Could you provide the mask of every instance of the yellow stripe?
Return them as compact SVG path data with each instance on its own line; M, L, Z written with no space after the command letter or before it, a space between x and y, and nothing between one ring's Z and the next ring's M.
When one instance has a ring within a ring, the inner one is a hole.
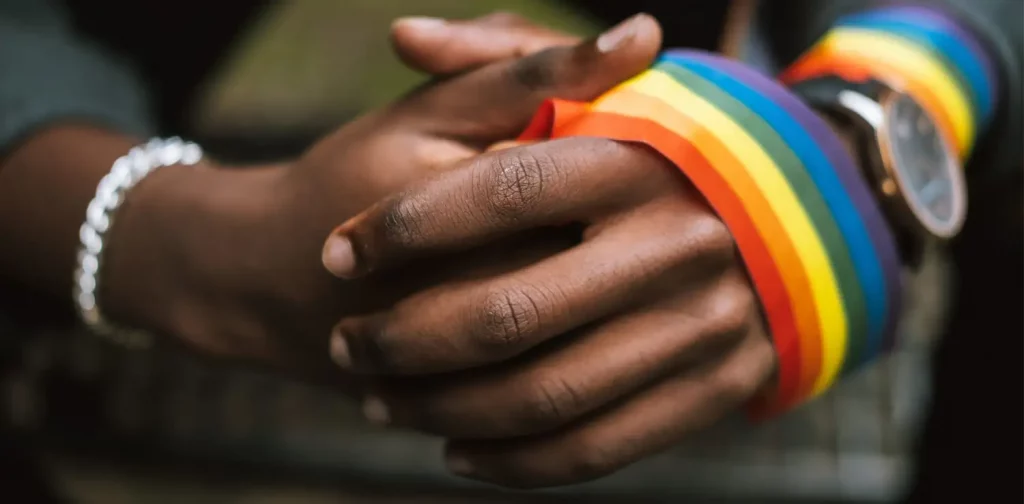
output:
M831 385L841 367L844 357L848 330L846 317L835 275L820 238L788 182L778 167L757 141L722 111L669 76L657 71L648 71L621 85L667 102L680 113L695 119L730 148L742 165L748 167L748 173L763 193L793 241L810 283L822 330L822 361L821 372L814 385L812 395L817 395ZM592 105L595 110L603 110L601 98ZM629 115L629 110L607 110L612 112ZM770 243L772 237L764 237Z
M949 74L942 63L935 58L930 53L899 37L874 30L851 28L838 28L831 31L822 42L822 46L832 53L855 55L886 63L902 70L907 75L911 75L933 91L950 116L959 153L968 153L972 146L975 132L973 115L968 97L957 83L955 76Z

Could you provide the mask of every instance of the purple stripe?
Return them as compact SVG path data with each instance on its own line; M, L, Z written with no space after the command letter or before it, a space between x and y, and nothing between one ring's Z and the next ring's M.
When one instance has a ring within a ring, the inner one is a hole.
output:
M785 88L762 74L739 62L702 52L686 50L674 50L672 52L716 67L740 80L750 87L773 101L789 113L805 130L824 153L860 214L870 236L886 279L886 290L889 301L889 315L885 328L885 349L891 348L900 314L902 301L902 279L897 247L877 202L846 149L837 136L833 134L830 126L811 109Z
M907 16L907 21L913 23L915 18L926 19L940 25L952 35L961 41L975 56L980 63L987 76L991 95L994 101L999 98L997 86L999 76L994 64L989 56L989 52L980 45L978 37L965 29L959 19L938 8L913 4L905 4L879 9L879 11L897 13Z

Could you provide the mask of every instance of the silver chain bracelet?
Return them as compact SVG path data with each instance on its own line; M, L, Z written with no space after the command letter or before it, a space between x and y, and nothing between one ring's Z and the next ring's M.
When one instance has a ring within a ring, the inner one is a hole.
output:
M122 205L129 190L158 168L175 165L193 165L199 162L203 155L201 148L197 144L174 137L167 139L154 138L144 145L135 147L114 162L109 173L102 178L98 184L95 195L87 207L85 220L79 231L80 244L77 256L77 266L74 273L72 294L81 319L90 330L126 347L139 348L152 345L152 336L146 332L115 327L102 314L97 298L103 261L104 241L115 217L116 210Z

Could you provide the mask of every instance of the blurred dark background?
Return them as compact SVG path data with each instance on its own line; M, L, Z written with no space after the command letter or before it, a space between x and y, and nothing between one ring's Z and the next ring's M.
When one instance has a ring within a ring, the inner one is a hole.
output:
M918 301L920 316L906 324L906 347L810 406L755 429L733 419L671 452L601 482L542 495L502 493L450 478L442 471L438 441L406 433L385 433L364 424L354 404L303 385L241 369L227 368L186 355L121 350L91 336L29 327L32 344L0 353L10 360L0 381L0 422L16 433L11 442L36 455L29 460L3 460L16 450L0 447L0 490L38 483L79 503L270 503L383 502L420 503L585 501L590 502L896 502L909 497L921 502L936 502L936 491L960 501L1002 490L1020 492L1024 418L1020 385L1024 347L1021 233L1005 233L1006 228L1024 230L1024 209L1020 193L989 199L990 187L972 185L972 221L953 251L960 268L954 277L941 259L926 265L920 281L935 288ZM186 132L218 157L240 161L285 158L303 151L313 139L365 110L389 101L422 80L391 56L385 35L392 19L405 14L468 18L498 9L515 11L554 27L588 36L640 10L654 13L665 27L666 45L718 49L723 44L729 1L366 0L298 0L281 2L177 0L173 10L161 2L95 0L78 4L76 23L84 30L104 35L103 43L115 49L144 39L142 67L163 98L158 107L170 133ZM183 45L206 48L205 58L184 60L176 56ZM954 285L969 295L947 300L942 286ZM1 502L31 502L9 492ZM235 8L251 13L239 22Z

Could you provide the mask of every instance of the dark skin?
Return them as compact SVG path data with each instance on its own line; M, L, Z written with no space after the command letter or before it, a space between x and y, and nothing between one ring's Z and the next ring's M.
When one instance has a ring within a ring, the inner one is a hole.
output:
M672 444L739 407L770 381L775 362L754 295L727 229L675 169L644 148L597 139L577 138L506 149L480 156L435 179L381 203L337 229L332 240L344 239L352 245L327 244L324 261L340 277L360 278L415 258L457 251L527 230L578 221L584 227L582 243L522 268L478 279L438 284L408 297L388 310L342 320L335 329L332 351L341 368L369 376L417 376L411 381L383 379L364 404L370 418L449 437L448 465L455 472L505 485L530 487L564 484L599 477ZM582 152L599 153L598 161L581 167L571 160ZM355 251L350 259L338 258L338 247ZM630 164L632 158L651 157L647 163Z
M528 230L564 229L567 222L582 228L580 242L519 268L429 285L383 311L343 319L335 326L330 349L341 369L372 379L364 400L364 413L370 421L415 429L447 438L448 469L461 475L506 486L529 488L576 483L600 477L666 448L732 412L772 384L776 359L752 288L728 230L676 168L646 148L594 138L575 138L524 145L508 143L387 198L337 228L324 244L324 265L338 277L350 280L372 278L408 264L433 261L506 240ZM589 164L578 164L581 153L597 154ZM834 129L855 156L849 135Z
M657 51L661 35L654 20L643 18L648 31L604 52L592 41L547 52L527 59L513 59L543 47L572 43L571 38L538 28L512 16L500 15L463 23L453 37L473 41L486 28L507 35L476 51L465 42L442 58L426 58L448 42L400 23L393 30L397 48L407 62L433 73L466 72L422 88L389 107L368 114L325 137L295 162L244 169L226 169L211 158L196 166L160 170L133 190L119 212L106 249L100 300L105 313L114 320L169 336L203 353L330 379L344 379L330 363L326 350L331 327L338 318L388 306L409 291L443 279L472 275L474 269L435 267L428 273L402 276L403 282L340 282L322 269L320 258L321 241L331 228L379 199L456 162L474 156L496 141L513 137L543 100L554 95L589 100L647 66ZM0 255L0 272L6 278L65 300L70 289L78 229L96 184L115 159L140 141L91 124L66 122L35 132L1 160L0 182L0 235L20 246L7 248ZM481 270L515 267L518 255L534 257L566 245L565 237L533 240L507 261L479 261Z
M771 382L775 362L754 295L727 229L675 167L647 148L589 137L491 148L517 134L545 97L589 100L649 66L660 46L660 30L650 17L638 17L612 37L580 42L504 14L468 22L395 24L392 37L403 61L443 79L329 134L295 163L228 171L211 159L196 167L161 170L134 189L119 214L108 245L100 301L112 319L169 336L202 353L253 363L338 386L366 382L365 410L369 419L447 437L449 468L458 474L507 486L534 487L572 483L599 477L661 450L736 409ZM0 253L0 273L63 298L69 290L78 229L97 180L137 140L89 125L61 124L37 133L2 160L0 186L0 234L19 244Z
M334 329L331 350L339 367L372 380L371 392L364 399L365 414L373 421L420 430L450 439L446 458L453 473L513 487L551 486L594 479L665 448L734 410L771 382L775 362L756 299L727 229L675 167L647 148L600 139L575 138L497 149L456 163L451 169L383 200L336 229L324 247L324 264L337 276L351 280L371 279L397 268L472 251L532 230L581 229L581 242L519 268L432 284L384 310L342 319Z

